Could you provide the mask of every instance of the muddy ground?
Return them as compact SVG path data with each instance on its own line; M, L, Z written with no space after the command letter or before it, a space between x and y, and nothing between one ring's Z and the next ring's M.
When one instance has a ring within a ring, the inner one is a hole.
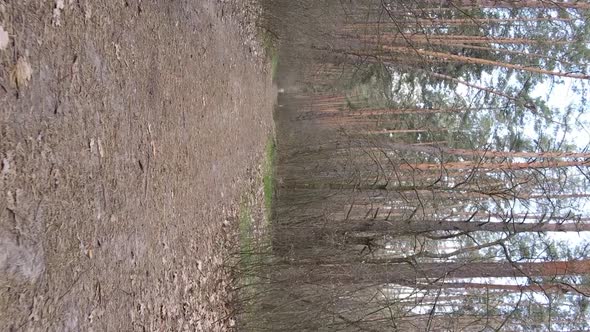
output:
M182 331L225 331L233 326L229 275L222 266L235 246L233 232L239 202L244 191L261 192L255 188L266 141L272 131L272 105L276 97L264 52L256 37L255 19L259 9L251 1L191 0L159 1L125 0L28 0L16 1L0 0L0 25L10 38L0 55L0 331Z

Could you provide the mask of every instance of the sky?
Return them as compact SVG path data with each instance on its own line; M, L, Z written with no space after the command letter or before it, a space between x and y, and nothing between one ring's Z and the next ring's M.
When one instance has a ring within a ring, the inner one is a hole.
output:
M531 95L532 98L541 97L552 108L564 112L569 105L581 105L582 96L573 88L576 83L575 79L564 78L561 83L552 85L548 82L538 85L533 91ZM580 151L590 145L590 106L583 106L583 110L578 119L581 124L585 124L585 126L579 126L565 132L559 130L558 136L564 135L567 141L576 145ZM590 243L590 232L582 232L578 233L566 232L552 232L547 235L552 239L574 246L582 245L586 243ZM525 127L523 133L530 138L536 138L537 134L534 128L534 122L531 114L530 121L525 123ZM460 85L456 90L458 94L468 99L470 94L470 88ZM476 84L485 85L498 79L490 75L483 74L482 80ZM590 204L585 204L585 216L590 216ZM547 128L546 133L553 133L553 129ZM586 96L589 100L590 96Z
M581 104L581 95L574 91L575 80L567 78L565 78L561 84L557 84L551 87L549 83L539 84L532 94L532 97L540 97L546 100L549 106L555 109L559 109L563 112L568 105L572 103L577 104ZM586 124L585 128L580 127L565 133L567 140L575 144L582 149L590 144L590 127L586 126L590 123L590 107L584 106L584 113L581 114L579 120ZM525 130L532 136L534 135L534 129L531 122Z
M581 103L581 96L574 91L574 79L565 78L563 83L555 85L551 88L548 83L539 85L533 93L532 97L540 97L546 99L549 106L563 111L572 102L579 104ZM555 240L562 241L573 246L580 245L590 242L590 232L583 232L577 233L565 232L563 233L549 233L550 237ZM566 139L575 144L582 149L590 144L590 127L584 128L576 128L565 133ZM584 113L580 116L580 120L586 124L590 124L590 107L584 107ZM525 133L529 132L529 136L534 136L534 129L531 122L525 129ZM590 210L588 210L585 215L590 216Z

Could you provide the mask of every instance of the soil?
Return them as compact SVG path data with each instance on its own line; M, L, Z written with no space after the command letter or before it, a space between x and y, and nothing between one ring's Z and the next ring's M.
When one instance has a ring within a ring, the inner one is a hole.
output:
M272 107L277 95L269 73L270 67L257 37L255 22L260 9L250 0L186 0L164 1L118 0L0 1L0 27L8 32L9 42L0 55L0 331L169 331L226 331L233 326L231 278L226 268L228 255L235 246L236 217L243 191L262 193L255 188L266 141L272 132Z

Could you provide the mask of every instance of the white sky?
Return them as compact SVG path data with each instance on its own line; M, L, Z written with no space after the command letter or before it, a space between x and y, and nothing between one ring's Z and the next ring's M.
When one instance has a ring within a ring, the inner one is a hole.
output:
M580 104L581 96L576 93L573 88L574 80L565 78L563 83L554 85L551 91L549 84L539 85L532 95L532 97L540 97L547 100L548 105L553 108L559 109L563 111L571 102ZM573 246L581 245L590 242L590 232L582 232L578 233L568 232L553 232L548 234L552 239L565 242ZM565 134L568 141L574 143L581 149L590 144L590 133L586 130L579 128L576 130L571 130ZM590 108L585 107L584 112L580 118L585 123L590 123ZM525 135L528 131L528 136L533 137L535 132L531 121L525 129ZM586 215L590 217L590 211L586 211Z
M565 78L563 83L554 85L552 90L549 83L539 85L536 90L532 93L532 97L540 97L547 100L548 105L552 108L558 109L564 111L567 106L573 102L574 103L579 105L581 102L581 96L574 91L574 87L575 82L573 79ZM566 137L570 142L575 143L578 147L582 148L590 144L590 133L587 128L577 128L577 130L572 130L566 133ZM580 118L580 120L587 124L590 123L590 107L585 107L585 111ZM528 123L529 126L525 128L525 132L530 132L529 137L534 135L533 123Z
M581 105L581 97L574 89L575 80L567 78L563 78L563 83L554 84L552 88L549 83L539 84L530 96L534 98L539 97L545 100L549 107L560 110L564 112L566 107L572 103ZM573 247L590 242L590 232L582 232L578 233L568 232L549 232L548 236L557 241L563 241L569 244ZM590 144L590 127L582 128L578 127L565 133L566 140L582 149ZM525 123L524 134L531 138L537 137L534 127L534 123L531 117L531 121ZM584 111L578 120L586 124L590 124L590 107L584 106ZM484 73L480 82L476 83L483 85L492 84L498 78ZM469 98L471 88L459 84L456 91L459 95ZM554 131L547 128L546 134ZM590 211L586 211L586 216L590 216ZM561 131L560 136L565 134ZM586 209L590 204L585 205Z

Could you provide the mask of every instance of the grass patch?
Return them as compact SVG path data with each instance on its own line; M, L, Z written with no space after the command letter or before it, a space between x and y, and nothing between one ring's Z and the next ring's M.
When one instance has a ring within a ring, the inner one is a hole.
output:
M261 306L260 294L263 294L266 284L266 268L268 257L268 245L269 241L268 236L262 235L255 229L261 225L256 224L253 209L257 208L254 203L248 195L244 195L241 202L239 212L239 229L240 237L239 272L237 280L239 307L238 325L240 329L249 330L256 330L261 329L266 325L259 319L264 311ZM259 210L258 215L263 212ZM258 205L258 209L263 208Z
M267 220L270 220L272 213L272 204L274 192L275 178L274 166L275 162L276 154L276 145L273 137L270 137L266 145L265 152L265 158L263 168L263 185L266 214Z
M240 248L237 281L239 306L238 325L242 330L266 330L269 323L265 314L264 304L267 299L265 294L270 287L268 283L272 257L271 225L269 221L271 216L275 181L274 165L276 156L276 148L274 137L270 136L266 142L264 157L261 167L261 173L254 188L243 194L238 213L239 223L239 238ZM260 190L261 185L264 197L254 193ZM267 223L263 223L262 219L266 219ZM266 218L261 217L264 213Z

